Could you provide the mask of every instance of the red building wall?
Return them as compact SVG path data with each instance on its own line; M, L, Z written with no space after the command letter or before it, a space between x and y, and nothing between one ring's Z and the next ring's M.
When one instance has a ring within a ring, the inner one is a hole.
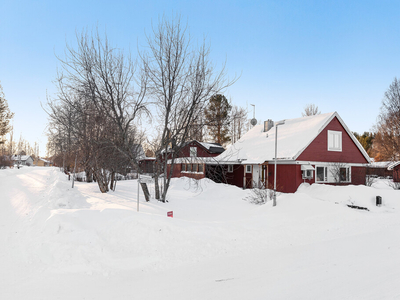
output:
M220 154L221 153L211 153L205 148L202 145L195 141L193 141L190 143L182 148L178 155L178 157L190 157L190 147L197 147L197 157L214 157Z
M400 182L400 165L397 165L397 166L393 168L393 181L396 182Z
M284 165L278 164L277 167L277 176L276 185L277 191L287 193L294 193L297 189L299 185L303 182L301 170L301 166L293 164L288 165ZM268 187L273 190L274 186L274 165L270 164L268 168L269 175L268 178Z
M335 117L314 140L303 152L296 160L303 161L337 162L352 163L368 163L368 162L348 134L337 118ZM342 133L342 152L332 151L328 151L328 130L341 131Z
M356 185L361 185L365 184L366 175L367 169L366 167L353 167L355 166L351 167L351 180L352 180L351 184Z
M202 173L198 172L182 172L182 164L178 163L179 164L174 164L174 166L172 172L172 178L177 177L187 177L195 179L200 179L205 178L205 169L206 165L203 164L203 171ZM171 165L168 165L167 172L171 171L170 170Z
M195 157L214 157L220 154L221 153L211 153L211 152L196 141L192 141L181 149L177 156L177 158L190 158L190 147L196 147L197 149L197 156ZM182 164L180 163L175 163L172 173L172 177L187 177L195 179L200 179L205 178L206 170L207 165L203 164L203 171L202 173L198 172L183 172L182 174ZM170 170L170 165L168 165L167 172L171 171Z

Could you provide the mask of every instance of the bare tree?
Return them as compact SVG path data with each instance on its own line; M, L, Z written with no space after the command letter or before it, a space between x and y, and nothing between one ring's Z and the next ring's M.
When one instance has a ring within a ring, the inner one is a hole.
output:
M304 112L302 112L302 117L309 116L317 115L321 113L318 108L319 107L314 104L307 104L304 109Z
M337 162L339 163L332 163L329 168L329 172L330 172L333 178L335 183L339 184L343 182L348 182L348 181L350 177L349 171L350 173L350 169L348 168L346 163L341 163Z
M245 108L239 106L233 105L230 120L231 118L230 125L230 133L232 141L232 143L234 143L242 137L246 132L246 124L248 123L247 116L247 112Z
M376 160L390 160L395 161L400 159L400 81L395 78L389 88L385 93L380 113L378 117L378 121L375 127L375 138L373 144L374 151L376 152Z
M156 164L163 167L159 168L164 174L164 187L161 197L161 201L166 201L166 197L169 186L176 155L187 140L194 127L200 130L202 121L201 116L207 102L211 97L233 83L225 79L224 67L217 73L209 60L210 49L204 43L197 49L192 46L186 27L181 24L180 16L172 20L161 19L158 26L153 29L153 34L147 38L149 51L141 54L143 67L149 80L149 90L157 109L157 120L162 133L155 154L157 159ZM157 185L158 179L156 171L155 181Z
M77 48L67 45L64 59L59 58L62 69L58 74L57 79L58 94L55 100L48 99L48 112L55 128L53 132L55 144L70 155L72 150L75 156L81 155L83 161L83 165L91 170L102 192L107 192L109 181L108 174L114 172L110 165L111 160L118 160L122 157L138 168L137 158L132 151L132 145L137 144L142 135L136 135L135 125L139 122L143 113L147 113L147 109L145 97L146 89L146 78L143 73L137 74L134 62L121 50L111 47L106 36L102 37L97 31L91 35L86 32L77 35ZM63 135L62 141L58 142L59 134Z

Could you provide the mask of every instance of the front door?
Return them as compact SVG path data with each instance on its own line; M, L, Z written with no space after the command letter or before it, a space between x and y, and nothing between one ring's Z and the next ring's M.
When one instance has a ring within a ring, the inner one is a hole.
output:
M253 172L252 176L253 180L253 186L251 187L260 187L261 185L261 169L259 165L253 165Z

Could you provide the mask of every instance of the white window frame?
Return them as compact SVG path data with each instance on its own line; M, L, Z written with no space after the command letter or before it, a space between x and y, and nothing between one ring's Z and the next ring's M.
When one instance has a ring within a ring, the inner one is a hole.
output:
M233 165L228 165L228 173L233 173Z
M252 173L252 165L246 165L245 168L245 172L248 173Z
M312 179L313 177L313 175L314 171L312 170L303 170L302 173L302 179Z
M315 168L315 182L318 183L337 183L331 172L331 168L333 168L333 166L325 165L316 165ZM341 181L338 183L350 183L352 182L351 175L351 166L344 166L340 168L345 168L346 170L346 179L345 181ZM322 181L318 180L318 168L323 168L324 176L324 180Z
M190 147L190 157L197 157L197 147Z
M351 168L350 166L346 166L344 167L339 168L342 169L346 169L346 180L342 180L344 181L341 180L340 182L349 183L351 182Z
M328 170L327 166L315 166L315 173L316 171L315 178L315 182L318 183L325 183L329 182L328 179L328 173L327 175ZM323 168L324 181L323 179L322 181L318 179L318 168Z
M341 152L342 150L342 132L340 131L336 131L328 130L328 151L334 151Z

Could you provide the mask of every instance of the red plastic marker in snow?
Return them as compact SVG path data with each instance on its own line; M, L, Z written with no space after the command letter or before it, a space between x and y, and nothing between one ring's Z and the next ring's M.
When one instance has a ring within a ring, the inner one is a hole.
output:
M168 213L167 211L167 217L171 217L172 219L173 215L173 211L169 211Z

